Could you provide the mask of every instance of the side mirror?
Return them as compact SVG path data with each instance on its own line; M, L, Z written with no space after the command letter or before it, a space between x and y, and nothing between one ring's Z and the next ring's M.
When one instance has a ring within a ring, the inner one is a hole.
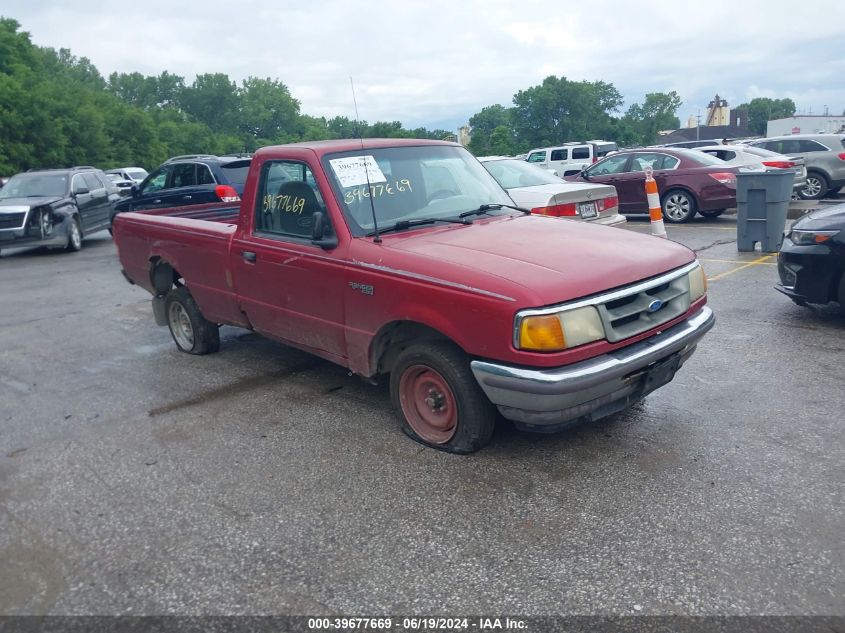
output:
M581 170L580 175L584 180L589 181L590 179L590 177L587 171L588 170Z
M330 229L325 222L323 212L317 211L312 214L312 244L327 250L334 248L339 244L336 236L330 234Z
M87 194L89 193L89 189L83 186L78 187L73 190L73 195L82 195Z
M137 184L133 184L130 189L131 193L131 195L133 198L138 196L139 194L139 187Z

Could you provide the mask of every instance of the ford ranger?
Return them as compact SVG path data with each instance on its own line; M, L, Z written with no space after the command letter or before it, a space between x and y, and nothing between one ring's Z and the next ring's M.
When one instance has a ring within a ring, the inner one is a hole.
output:
M389 375L390 392L404 432L423 444L459 454L478 450L491 439L498 412L524 430L548 432L618 412L671 380L715 320L706 304L706 278L692 251L672 242L623 230L527 214L516 205L476 159L459 145L436 141L373 139L313 142L263 148L254 155L240 205L219 204L119 214L113 227L124 277L151 292L156 323L168 326L178 350L197 355L219 350L219 324L240 326L334 362L370 380Z

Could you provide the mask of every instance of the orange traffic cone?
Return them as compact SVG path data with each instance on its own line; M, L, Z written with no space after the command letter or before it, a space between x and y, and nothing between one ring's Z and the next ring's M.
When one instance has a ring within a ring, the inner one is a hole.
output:
M664 224L662 210L657 185L653 177L653 170L649 168L645 170L645 190L647 195L652 232L652 235L664 238L668 238Z

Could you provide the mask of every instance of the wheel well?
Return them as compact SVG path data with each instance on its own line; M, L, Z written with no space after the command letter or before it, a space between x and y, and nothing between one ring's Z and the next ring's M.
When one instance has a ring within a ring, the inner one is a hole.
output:
M394 365L397 357L401 352L412 344L424 341L433 341L440 340L452 342L450 338L433 328L417 322L407 321L396 321L383 326L376 335L370 347L370 365L371 375L389 373Z
M172 287L183 285L180 283L181 275L169 263L160 257L154 257L150 259L150 282L157 295L165 295Z
M676 185L669 188L661 194L660 198L662 203L672 192L679 191L684 193L690 196L697 207L698 207L698 201L696 195L689 189L681 185Z
M807 171L808 177L811 173L823 179L825 183L830 184L830 178L825 172L815 168L808 168Z

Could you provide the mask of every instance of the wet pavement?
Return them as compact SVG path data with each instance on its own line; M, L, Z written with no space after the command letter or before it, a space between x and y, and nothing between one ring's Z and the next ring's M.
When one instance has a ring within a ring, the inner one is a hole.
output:
M845 614L845 468L845 388L845 320L831 308L802 309L772 289L777 277L774 256L736 252L734 216L668 228L669 237L695 249L710 278L710 301L719 322L674 380L626 413L554 436L533 436L501 423L489 448L468 457L453 456L420 447L401 434L385 387L372 386L323 361L238 329L224 327L221 353L199 358L177 353L167 330L154 325L147 293L123 281L108 234L93 236L78 254L27 252L0 256L0 614L237 613L376 614ZM648 232L648 222L633 220L625 230Z

